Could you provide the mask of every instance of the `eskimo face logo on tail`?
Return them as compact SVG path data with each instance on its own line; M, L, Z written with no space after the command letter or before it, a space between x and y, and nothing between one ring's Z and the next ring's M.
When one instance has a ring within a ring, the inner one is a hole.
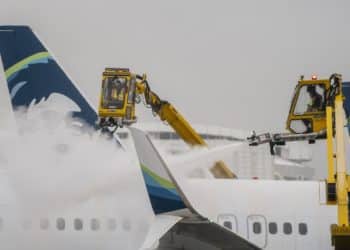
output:
M52 94L60 94L70 99L78 106L80 110L71 112L73 118L77 118L92 126L93 126L97 118L96 112L92 108L67 76L48 52L44 51L32 55L23 59L7 69L6 69L5 73L7 80L12 101L14 107L24 106L28 107L32 103L36 104L43 100L47 100Z

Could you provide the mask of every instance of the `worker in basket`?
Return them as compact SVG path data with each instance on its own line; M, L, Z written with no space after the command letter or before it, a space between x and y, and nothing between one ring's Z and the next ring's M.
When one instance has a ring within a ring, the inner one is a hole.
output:
M112 78L107 78L106 81L106 90L105 92L106 96L105 100L107 100L107 104L108 108L119 108L123 106L124 98L126 91L127 86L126 85L126 79L124 78L118 77L114 77Z
M323 106L323 100L322 95L317 92L316 87L317 86L307 86L307 91L310 97L310 103L309 103L307 108L307 112L317 112L322 110Z

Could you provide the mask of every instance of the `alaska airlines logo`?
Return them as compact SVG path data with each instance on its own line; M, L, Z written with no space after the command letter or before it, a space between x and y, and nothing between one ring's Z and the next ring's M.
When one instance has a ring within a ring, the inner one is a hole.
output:
M26 84L27 84L27 81L23 81L18 83L11 89L10 93L11 99L14 99L15 96L20 89Z
M30 64L44 63L47 64L49 59L52 59L48 52L39 52L22 60L14 65L7 69L5 73L7 80L10 81L14 78L15 78L19 71L20 71L23 69L28 68Z
M25 58L9 68L5 72L12 100L13 107L24 106L28 107L31 103L36 104L43 100L47 100L52 94L59 94L64 96L71 100L79 107L80 111L72 111L72 117L78 118L86 122L91 125L93 125L97 118L96 113L91 107L52 57L46 52L40 52Z

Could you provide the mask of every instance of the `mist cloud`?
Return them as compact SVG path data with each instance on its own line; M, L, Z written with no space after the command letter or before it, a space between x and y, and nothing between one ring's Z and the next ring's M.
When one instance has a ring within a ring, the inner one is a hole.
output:
M22 110L16 111L19 135L10 139L0 140L0 183L1 187L0 198L1 209L0 218L0 235L1 249L12 250L99 249L138 249L144 240L153 216L140 171L137 160L133 155L118 148L115 142L107 139L96 131L86 131L81 123L72 121L65 114L54 108L48 103L43 102L33 107L29 112Z

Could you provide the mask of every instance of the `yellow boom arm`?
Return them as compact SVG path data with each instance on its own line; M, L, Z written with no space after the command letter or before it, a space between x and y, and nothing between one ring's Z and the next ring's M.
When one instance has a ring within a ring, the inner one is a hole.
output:
M159 117L162 121L166 121L184 141L188 144L192 146L207 146L206 142L200 136L192 127L187 121L175 108L175 107L168 102L160 99L158 95L151 91L147 82L145 81L146 77L143 75L143 81L137 83L136 88L138 94L144 94L146 102Z
M137 121L135 114L135 104L139 102L142 95L146 104L151 108L153 112L159 116L162 121L166 121L185 142L191 146L208 146L202 138L192 127L186 119L168 102L159 98L157 94L152 91L147 81L145 73L143 76L131 74L128 69L107 68L103 74L102 87L99 109L100 127L120 127L124 125L129 125ZM232 172L222 161L218 161L211 169L212 174L218 178L233 178L237 177Z

